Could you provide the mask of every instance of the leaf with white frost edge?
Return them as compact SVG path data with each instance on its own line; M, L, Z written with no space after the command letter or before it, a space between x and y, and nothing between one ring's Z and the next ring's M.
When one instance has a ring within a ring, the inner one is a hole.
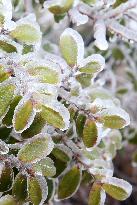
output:
M49 0L51 1L47 1L44 3L44 7L49 9L49 11L56 15L64 14L66 12L72 7L73 3L74 0L62 0L64 1L60 0L61 1L55 0Z
M15 86L14 86L10 84L5 84L7 85L0 85L0 119L2 116L2 119L8 110L11 102L12 102L14 95Z
M60 39L60 48L62 55L68 64L69 65L72 67L80 63L80 62L83 58L84 54L84 43L82 38L80 34L76 31L70 28L68 28L61 34Z
M45 120L49 124L53 126L62 130L66 130L69 126L70 120L69 122L70 116L70 114L67 108L62 104L56 101L52 101L48 103L44 102L46 103L43 103L43 105L41 115Z
M23 18L22 18L16 22L16 28L10 32L10 36L18 40L19 41L24 43L28 45L35 45L40 43L42 35L40 29L40 28L36 21L36 16L33 14L29 14L29 15Z
M113 177L107 177L109 178L105 178L101 181L103 184L102 186L105 191L111 196L116 199L122 201L126 199L130 196L132 191L132 187L129 183L122 179L120 179Z
M55 175L56 173L56 169L54 165L54 162L51 158L47 157L43 159L42 159L34 164L33 163L33 168L32 168L37 175L41 175L42 177L42 175L47 177L51 177Z
M82 137L84 145L88 148L91 148L98 145L96 144L99 144L100 140L98 136L98 132L96 124L93 120L88 120L90 119L86 120L86 122L84 126L83 133Z
M70 148L62 144L56 144L54 147L53 151L52 149L52 154L58 159L64 162L67 162L71 160L72 158L72 151L69 149Z
M5 37L7 36L1 35L0 38L0 49L2 52L9 53L20 53L21 55L22 49L23 47L19 44L9 38Z
M126 111L121 108L117 107L110 107L110 108L102 110L103 111L99 112L100 118L101 116L101 121L103 122L104 126L112 129L119 129L124 128L124 127L129 125L130 123L130 119L129 115Z
M50 84L59 84L61 80L61 74L59 66L54 63L49 62L51 63L49 63L44 61L39 61L41 62L35 62L27 63L25 66L28 72L31 76L37 77L40 81L40 82Z
M34 177L29 177L28 180L28 189L29 197L31 201L34 205L43 205L44 201L47 199L48 193L48 188L46 180L43 176L38 176Z
M94 183L89 194L88 203L88 205L104 205L106 197L105 191L103 190L100 184L98 184Z
M31 123L32 124L36 114L36 109L35 111L34 106L32 100L27 97L24 97L18 104L15 109L14 112L13 121L12 119L14 129L15 129L17 133L21 133L25 130L30 127Z
M104 69L105 65L105 59L99 54L94 54L82 60L78 66L79 67L79 71L84 73L91 74L96 74L100 72Z
M79 187L81 181L82 173L80 169L75 166L65 174L61 180L59 184L58 191L58 199L62 200L65 199L69 198L70 197L75 194Z
M45 136L41 134L39 134L35 136L27 141L19 151L18 153L18 157L22 162L29 163L29 162L34 163L40 160L50 154L54 147L54 144L51 137L49 136Z

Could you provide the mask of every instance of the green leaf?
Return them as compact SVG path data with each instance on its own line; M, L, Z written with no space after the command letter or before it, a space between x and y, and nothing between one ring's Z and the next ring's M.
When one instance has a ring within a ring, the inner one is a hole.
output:
M56 169L54 165L54 161L48 157L47 157L43 159L33 165L33 170L38 174L42 174L43 176L50 177L54 176L56 173Z
M39 82L51 84L56 84L60 82L59 73L58 74L57 70L51 68L53 67L47 64L43 65L38 64L40 65L33 65L33 66L30 64L28 64L27 67L28 67L27 69L30 75L35 76L41 81Z
M0 178L0 192L4 192L10 190L12 185L13 177L13 171L11 167L9 165L5 164L6 165L2 164L2 168Z
M17 52L17 48L13 45L5 41L0 40L0 49L8 53L10 53Z
M115 8L119 6L121 6L119 5L128 1L129 0L116 0L115 4L112 6Z
M23 24L17 25L15 29L10 32L10 36L23 43L30 44L34 44L40 41L41 39L41 34L39 30L38 30L32 25L28 23L29 24L25 23Z
M79 66L79 71L83 73L90 74L98 73L99 72L105 67L105 61L103 57L99 54L95 54L93 55L92 55L88 57L87 58L82 60Z
M72 156L71 150L67 147L64 145L58 144L56 145L55 146L53 150L52 149L52 154L58 159L64 162L69 162L71 160Z
M65 199L71 197L74 193L75 195L75 193L79 187L81 179L81 172L79 168L75 167L74 167L66 173L63 177L59 184L58 191L58 198L61 199Z
M114 177L110 177L108 178L107 178L103 180L102 181L103 184L102 187L110 196L118 200L122 201L128 198L131 194L132 190L132 186L127 182L121 179L119 179Z
M54 162L54 164L56 168L56 175L53 177L55 178L59 177L64 171L67 167L67 163L64 162L60 160L52 155L50 155L50 156Z
M15 108L18 104L21 99L21 96L16 96L13 100L11 104L10 105L9 109L5 117L3 118L2 123L8 127L12 126L12 121L14 113Z
M16 201L15 200L12 196L8 195L6 195L0 198L0 205L17 205Z
M103 118L103 122L104 126L112 129L119 129L123 127L125 125L126 121L122 118L120 116L114 115L110 115L112 116L106 116Z
M16 108L14 112L13 121L13 125L16 131L16 132L20 133L27 129L32 123L34 119L36 113L33 108L33 102L30 100L25 101L27 102L23 102L23 100L21 101L20 102Z
M96 3L96 0L81 0L85 3L91 5Z
M83 132L83 137L82 137L84 144L87 148L90 148L94 146L98 143L98 133L97 129L96 124L93 120L87 120L84 127Z
M48 7L49 11L53 13L54 14L62 14L66 12L72 7L74 0L65 0L61 1L57 2L57 0L54 4L54 2L48 5ZM45 5L46 7L46 2Z
M46 122L45 121L41 116L40 112L39 114L38 112L35 117L33 122L29 128L24 131L23 132L21 135L23 138L24 139L30 138L34 136L35 135L39 134L44 126Z
M15 198L16 200L20 202L24 202L27 197L27 177L24 175L20 173L18 175L17 173L15 180L13 184L12 190L12 194Z
M102 204L103 205L105 201L106 196L105 193L102 188L100 184L94 183L92 187L90 192L88 201L88 205L98 205Z
M98 71L100 68L99 64L96 62L92 62L90 63L89 63L83 67L79 69L79 71L87 74L92 74Z
M79 137L82 137L83 135L83 131L86 119L86 116L83 114L79 114L76 120L76 130Z
M82 58L83 60L84 52L84 45L83 40L79 33L76 31L70 28L67 28L62 34L60 38L60 48L62 55L68 64L72 67L77 64L78 64L80 60L81 61Z
M62 116L61 116L59 112L55 111L54 108L51 108L47 106L43 105L42 108L42 110L41 115L44 120L49 124L57 128L61 129L65 127L65 123Z
M11 75L11 73L7 72L4 68L4 66L0 65L0 83L4 81L10 77Z
M82 179L81 184L84 185L88 185L94 182L95 179L88 171L84 170L82 172Z
M82 88L85 88L90 86L91 84L91 80L93 76L94 75L83 73L79 74L76 76L77 81L81 84Z
M55 193L55 184L53 180L49 179L47 179L48 193L48 195L46 201L47 202L51 200L52 200L53 197Z
M29 177L28 180L28 189L29 197L31 201L33 204L34 205L38 205L43 204L47 197L48 192L47 187L47 183L44 177L40 177L41 176L37 177Z
M6 113L8 109L10 104L12 101L14 95L14 91L15 87L14 86L10 84L11 85L0 86L0 117L1 117Z
M40 134L32 138L22 147L18 153L18 158L22 161L27 163L36 161L45 157L50 154L50 153L52 150L54 145L52 140L51 137L47 136L42 136L44 135Z

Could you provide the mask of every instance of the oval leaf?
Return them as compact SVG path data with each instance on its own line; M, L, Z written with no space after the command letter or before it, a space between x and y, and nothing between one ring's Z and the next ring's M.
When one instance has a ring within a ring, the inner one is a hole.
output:
M131 194L132 190L132 186L127 182L122 179L119 179L114 177L111 177L107 178L103 180L102 181L103 185L102 186L105 191L111 196L116 199L122 201L128 198Z
M22 161L27 163L32 162L36 162L36 161L41 159L45 157L50 154L50 153L52 150L54 145L52 140L51 137L47 136L38 135L34 137L29 140L21 149L18 153L18 158Z
M18 175L17 173L15 180L13 184L12 190L12 194L16 199L18 201L21 203L23 203L27 197L27 177L24 175L20 173Z
M15 87L12 85L8 85L4 86L0 86L0 117L1 117L5 114L8 109L10 104L12 101L14 95L14 91Z
M93 120L87 120L84 127L83 132L83 137L82 137L84 144L87 148L90 148L98 144L99 142L98 133L97 129L96 124Z
M75 193L79 187L81 179L81 173L80 169L76 168L78 167L73 167L72 169L65 174L59 184L58 191L58 198L61 199L65 199L71 197L74 193L75 195Z
M36 173L39 175L48 176L46 177L51 177L55 175L56 173L56 169L54 165L54 161L48 157L47 157L43 159L33 165L33 169L35 172Z
M14 112L13 121L13 125L16 131L16 132L20 133L27 129L32 123L36 114L36 113L33 108L33 102L31 100L27 100L25 103L24 100L25 99L21 100L19 104L18 103L18 107L17 105Z
M24 24L17 25L17 27L13 30L10 32L10 36L13 38L14 38L19 41L27 44L34 44L40 41L41 37L41 33L32 25L28 23L28 24L26 23L22 23Z
M104 205L105 199L106 199L106 195L100 184L98 184L94 183L92 187L90 192L88 201L88 205Z
M59 144L55 145L55 146L53 150L52 149L52 154L58 159L64 162L66 162L70 161L72 157L72 153L70 149L66 146L64 145Z
M31 201L34 205L42 205L47 198L48 190L47 183L44 177L38 176L36 177L29 177L28 180L28 189L29 197Z
M2 164L2 168L0 178L0 192L4 192L10 190L12 185L13 177L13 172L12 168L8 165L7 164L5 165Z
M78 64L81 59L83 59L84 53L84 45L83 40L79 33L76 31L70 28L67 28L62 34L60 38L60 48L62 55L68 64L72 67L77 64Z

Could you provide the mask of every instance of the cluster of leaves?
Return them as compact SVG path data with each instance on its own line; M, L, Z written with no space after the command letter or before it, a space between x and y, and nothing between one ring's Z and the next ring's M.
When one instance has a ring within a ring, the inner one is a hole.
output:
M40 205L48 203L53 200L62 200L70 197L75 194L81 184L88 184L91 188L88 201L89 205L100 205L105 203L106 193L118 200L124 200L129 197L132 191L132 186L127 182L112 175L114 171L112 161L115 156L118 149L121 149L122 143L122 136L119 130L130 124L130 119L128 113L121 108L120 101L99 83L98 85L97 80L105 67L105 60L103 56L99 54L88 55L84 49L84 42L81 35L75 30L71 28L67 28L61 33L58 45L58 55L45 52L43 47L42 34L40 27L36 20L35 14L28 14L18 20L14 20L12 10L14 5L18 12L22 6L22 1L0 0L0 107L0 117L1 121L0 132L0 190L1 196L0 201L0 205L17 205L28 204ZM94 28L95 45L101 50L105 50L109 47L106 38L106 29L108 25L115 26L115 21L111 25L109 17L115 16L121 8L125 11L128 6L132 8L137 3L133 0L131 4L128 2L124 4L120 1L110 0L106 1L106 8L99 10L100 6L99 1L104 6L103 1L83 0L77 6L74 0L64 1L36 1L25 7L36 6L41 9L39 3L53 13L56 22L60 21L68 15L71 21L78 25L86 23L89 18L96 19L96 13L107 10L107 13L103 20L97 19ZM96 10L93 17L89 15L88 8ZM135 41L136 36L130 34L126 36ZM114 9L109 13L112 8Z

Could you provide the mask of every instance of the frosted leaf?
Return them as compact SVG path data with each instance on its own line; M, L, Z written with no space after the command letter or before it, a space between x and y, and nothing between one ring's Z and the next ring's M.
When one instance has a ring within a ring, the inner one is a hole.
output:
M6 143L0 139L0 154L7 154L9 151L9 149Z
M27 63L25 66L27 70L30 75L35 76L40 80L40 82L52 84L59 84L61 80L61 74L60 69L58 65L54 63L42 61L38 61L40 62L35 62Z
M103 190L100 184L98 184L94 183L89 194L88 203L90 205L104 205L106 197L105 191Z
M84 72L85 70L85 73L90 74L92 74L100 72L104 69L105 65L105 59L99 54L96 54L92 55L88 57L87 58L82 60L78 66L80 71L80 72Z
M29 177L28 180L28 189L29 197L32 203L35 204L43 205L44 202L47 198L48 192L48 188L46 180L43 176L38 176L34 177Z
M60 128L61 130L65 130L69 127L70 121L69 122L70 116L68 109L65 106L59 102L55 101L51 101L50 99L50 102L46 102L46 101L42 103L44 107L43 108L43 112L42 114L45 119L46 121L47 119L47 123L51 124L56 127ZM47 118L46 115L44 114L47 114ZM44 116L45 115L45 118Z
M80 34L76 31L70 28L69 28L65 29L65 30L60 37L60 46L61 52L63 56L67 63L71 66L73 66L80 63L80 62L83 58L84 54L84 43L82 38ZM72 51L73 49L73 53Z
M54 144L51 137L50 136L46 136L43 134L39 134L35 136L27 141L27 144L26 142L18 153L18 157L21 161L26 162L32 162L34 163L45 157L50 154L53 149L54 145ZM35 150L34 148L35 146Z
M33 100L30 99L30 96L24 96L24 98L22 98L16 107L14 111L14 114L12 122L13 122L13 126L17 133L21 133L28 128L29 128L32 123L34 119L36 114L36 110L34 108L34 104Z
M103 20L100 20L96 21L96 22L94 26L94 32L95 30L94 37L96 39L95 41L95 45L101 50L107 50L108 48L108 43L106 39L106 26Z
M71 149L66 146L62 144L59 144L55 145L53 150L52 153L54 156L62 161L67 162L71 160L72 158L72 154L73 156Z
M22 51L22 46L14 41L13 41L9 38L5 37L7 36L1 35L0 38L0 49L2 52L9 53L21 53Z
M88 16L85 15L80 13L77 8L78 7L76 7L72 8L69 12L69 15L72 22L72 23L77 25L78 26L82 24L84 24L88 22Z
M113 129L114 128L116 129L120 129L124 127L129 125L130 123L130 118L128 113L122 109L118 107L111 107L107 109L106 109L103 110L99 113L102 118L103 116L104 125Z
M56 15L65 13L66 12L72 7L73 3L74 0L49 0L51 1L47 1L44 3L44 7L49 9L52 13Z
M0 118L3 118L7 112L9 108L10 104L12 101L14 97L14 93L15 87L11 84L4 84L6 85L2 84L4 85L0 85Z
M75 194L78 189L80 185L82 172L81 171L78 167L75 166L70 169L72 170L70 170L64 175L59 184L58 189L58 199L62 199L60 200L66 199L70 197Z
M124 200L128 198L131 194L132 190L132 186L129 183L122 179L120 179L113 177L109 177L102 179L101 183L102 182L103 184L103 190L104 188L106 192L114 198L118 200Z
M39 25L36 22L36 18L34 14L32 14L28 15L28 16L21 19L16 22L16 24L17 24L15 29L10 32L10 34L13 38L17 39L17 40L27 44L28 45L32 45L39 44L41 40L42 34L41 34Z
M42 175L46 177L51 177L55 175L56 173L56 169L54 165L54 161L48 157L47 157L43 159L42 159L38 162L33 165L33 169L37 175L41 175L42 177Z

